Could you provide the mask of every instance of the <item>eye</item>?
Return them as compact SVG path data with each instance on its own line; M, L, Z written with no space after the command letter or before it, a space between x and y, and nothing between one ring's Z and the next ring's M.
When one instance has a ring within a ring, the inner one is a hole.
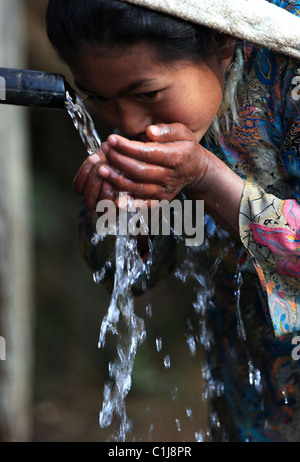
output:
M107 102L109 100L106 98L101 96L93 95L88 95L87 98L88 101L94 104L102 104Z
M152 92L141 93L136 95L136 98L142 101L152 101L156 99L158 97L159 91L150 91Z

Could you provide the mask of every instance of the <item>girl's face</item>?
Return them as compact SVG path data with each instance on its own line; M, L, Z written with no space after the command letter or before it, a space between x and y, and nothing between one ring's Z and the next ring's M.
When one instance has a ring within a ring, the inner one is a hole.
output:
M146 43L140 43L129 47L113 47L85 48L81 53L67 57L67 62L75 78L75 82L79 89L86 94L88 98L93 104L97 112L107 123L124 132L128 137L141 141L147 141L146 126L162 123L182 123L193 132L199 142L212 122L219 108L222 98L225 74L231 61L232 50L199 62L180 60L169 62L164 61L159 57L155 48Z

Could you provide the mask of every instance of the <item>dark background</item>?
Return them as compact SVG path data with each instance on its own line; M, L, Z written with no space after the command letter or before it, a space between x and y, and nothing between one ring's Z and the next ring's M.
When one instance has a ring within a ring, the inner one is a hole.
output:
M73 192L72 181L86 153L66 111L42 109L29 109L31 153L33 225L34 239L34 296L35 300L34 329L33 426L32 441L105 441L111 434L113 429L101 430L98 424L99 412L102 406L103 386L108 376L108 362L114 358L115 352L113 341L100 351L97 346L101 322L110 302L107 290L93 282L92 275L80 256L77 239L77 220L80 198ZM198 326L192 304L195 295L192 287L182 285L172 274L154 290L136 301L136 313L146 321L147 341L139 348L135 366L132 388L126 400L128 417L133 420L134 429L128 440L157 441L195 441L197 432L203 439L206 430L207 404L202 398L203 384L201 367L202 351L198 344L196 356L191 356L186 340L188 331L187 320L192 320L193 325ZM43 22L47 0L27 0L27 36L28 68L64 73L72 85L72 79L68 71L56 57L47 41ZM92 113L101 138L105 139L110 130ZM164 369L163 358L168 353L171 359L171 369ZM151 302L153 315L150 319L146 314L145 305ZM157 351L155 342L157 338L162 338L163 348L161 352ZM193 419L188 418L186 411L192 409Z

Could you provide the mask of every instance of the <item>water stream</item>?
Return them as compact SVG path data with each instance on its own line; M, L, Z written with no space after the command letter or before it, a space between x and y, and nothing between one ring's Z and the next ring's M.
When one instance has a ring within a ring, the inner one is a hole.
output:
M117 234L115 248L115 270L114 286L109 307L107 313L104 317L101 325L98 346L104 348L107 334L117 335L117 358L109 364L109 374L111 381L105 384L102 409L99 418L100 427L105 428L110 426L115 415L119 420L119 430L111 437L117 441L124 442L133 425L128 418L126 410L126 397L131 388L132 374L138 346L145 340L146 335L144 320L135 314L132 287L141 273L148 272L149 268L145 265L138 251L136 239L129 235L125 236ZM101 149L101 140L95 128L93 121L82 100L75 92L67 91L66 96L66 108L86 148L89 155ZM100 283L105 274L105 267L100 271L93 275L95 283ZM98 245L102 238L96 232L92 239L92 245ZM112 264L107 261L107 265Z
M135 301L132 291L132 287L140 275L149 271L139 254L135 238L131 236L117 235L115 247L115 273L114 286L107 312L101 323L98 348L104 348L108 333L116 338L116 359L109 364L109 373L110 381L105 383L102 408L99 417L100 428L107 428L111 426L115 417L119 420L119 429L111 436L111 440L124 442L132 429L132 423L127 415L126 404L126 398L131 388L133 370L138 348L144 341L146 337L146 331L144 319L135 315ZM212 335L206 324L206 311L212 300L214 292L213 278L221 261L230 248L231 244L222 247L212 266L200 270L196 263L199 259L199 251L209 253L209 240L214 233L223 232L214 230L206 239L201 249L187 248L183 263L176 270L175 277L184 284L191 278L196 284L196 299L193 304L194 309L198 316L198 331L195 335L191 326L186 336L186 341L191 355L194 355L199 344L206 354L210 352L213 341ZM79 96L67 91L66 107L76 129L79 133L89 155L96 151L101 150L101 141L96 131L92 120ZM202 376L206 383L202 398L202 403L206 402L212 398L224 394L224 384L212 376L208 363L204 361L198 366L202 368ZM241 275L238 271L235 278L235 288L237 327L241 342L246 342L246 335L239 307L240 291L242 280ZM249 382L256 390L261 391L261 380L260 371L254 367L252 359L248 356ZM165 370L170 370L172 362L170 355L163 351L163 341L162 337L157 337L155 343L157 352L163 352L163 362ZM195 441L212 441L210 430L204 429L194 433ZM208 425L217 427L221 426L217 414L210 414ZM99 284L105 275L106 267L94 274L94 281ZM98 245L104 237L94 234L92 241L92 245ZM182 420L176 417L175 422L179 434L182 430ZM190 421L193 417L193 409L187 405L186 415ZM179 392L175 384L171 392L175 401ZM152 308L149 304L146 309L147 317L152 317ZM153 423L150 424L149 435L153 432ZM107 261L107 268L113 263ZM150 253L152 243L149 241Z
M118 417L120 422L119 429L116 434L111 437L117 441L125 442L127 434L132 430L132 423L128 418L126 410L126 398L131 388L133 370L138 346L145 340L146 334L144 320L140 317L136 316L135 311L134 297L132 291L132 287L139 275L146 270L145 266L139 254L137 247L136 239L129 236L117 235L115 250L116 256L116 269L115 273L114 286L108 311L102 322L99 339L99 347L104 347L107 334L110 333L117 336L117 358L109 364L109 375L112 380L105 384L103 405L100 414L99 422L101 428L109 427L112 423L114 415Z
M95 128L94 123L91 117L82 100L77 93L76 93L71 89L66 91L66 108L72 120L75 127L78 132L85 147L89 155L101 150L101 141L99 136Z

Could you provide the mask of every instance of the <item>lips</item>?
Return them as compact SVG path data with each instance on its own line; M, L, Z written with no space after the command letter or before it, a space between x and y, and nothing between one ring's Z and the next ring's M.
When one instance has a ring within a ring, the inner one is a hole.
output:
M129 140L136 141L144 142L144 143L148 142L152 142L151 141L148 137L146 133L144 131L144 133L137 135L133 137L130 137L126 136Z

